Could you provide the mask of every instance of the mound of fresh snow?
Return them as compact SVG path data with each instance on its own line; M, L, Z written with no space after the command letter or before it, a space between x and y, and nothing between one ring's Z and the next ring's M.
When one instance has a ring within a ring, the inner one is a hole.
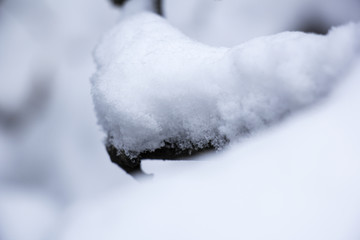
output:
M216 148L220 148L227 142L249 133L281 118L285 114L314 102L329 91L335 81L347 68L358 51L360 44L360 25L352 24L334 29L327 35L323 36L298 32L287 32L271 36L259 38L233 48L216 48L204 45L188 38L168 24L166 20L151 13L142 13L130 17L122 21L104 37L94 53L98 69L92 80L93 97L99 121L116 148L122 150L130 157L135 157L143 151L151 151L164 146L164 142L173 143L183 149L201 148L210 143Z
M354 240L360 237L360 150L358 146L360 133L360 111L354 111L360 99L360 60L352 73L328 101L298 115L292 119L242 144L236 144L220 153L207 156L206 161L192 162L182 172L176 166L161 176L156 173L153 180L144 184L114 191L87 201L80 201L70 209L60 239L64 240L93 239L151 239L162 240L205 239L292 240ZM155 161L148 161L148 165L152 165ZM166 164L173 165L173 161Z

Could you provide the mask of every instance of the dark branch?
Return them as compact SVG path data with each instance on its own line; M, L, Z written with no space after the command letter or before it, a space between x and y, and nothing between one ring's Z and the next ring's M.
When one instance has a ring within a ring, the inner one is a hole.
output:
M294 30L301 31L307 33L313 33L317 34L326 35L331 27L331 26L320 19L312 18L314 19L307 19L300 24L297 29Z
M152 1L153 8L155 13L156 13L161 16L163 16L163 13L162 0L150 0L148 1ZM122 7L129 1L132 1L130 0L111 0L113 4L117 6Z
M155 5L153 5L156 12L158 14L161 16L163 16L163 13L162 0L157 0L153 1L153 3Z
M124 3L128 1L129 0L112 0L113 4L117 6L121 6L120 7L124 5Z
M172 160L184 160L192 158L203 153L215 151L215 148L211 141L205 146L201 148L197 148L194 146L190 149L183 149L179 147L176 143L171 144L171 143L165 141L164 146L153 151L146 151L142 152L135 158L131 158L126 155L124 151L115 147L111 143L110 136L106 144L106 148L112 162L116 164L129 174L134 176L139 174L143 173L141 169L141 160L146 159Z

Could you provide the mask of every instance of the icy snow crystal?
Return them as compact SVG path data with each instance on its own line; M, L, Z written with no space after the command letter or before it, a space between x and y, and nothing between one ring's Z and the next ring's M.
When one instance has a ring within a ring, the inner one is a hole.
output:
M217 148L221 148L227 141L232 141L242 135L249 133L277 120L287 113L311 103L328 92L336 80L347 68L358 51L360 44L360 25L352 24L334 29L326 36L296 32L287 32L271 36L259 38L233 48L215 48L193 41L171 26L163 18L151 13L142 13L130 17L122 21L104 37L94 53L98 69L92 80L92 91L99 122L111 138L111 144L122 150L130 157L135 157L143 151L151 151L164 146L164 142L175 143L184 149L199 148L206 146L209 142Z

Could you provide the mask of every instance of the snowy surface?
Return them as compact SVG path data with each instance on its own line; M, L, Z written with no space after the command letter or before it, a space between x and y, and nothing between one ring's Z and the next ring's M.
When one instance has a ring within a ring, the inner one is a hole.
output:
M76 204L69 211L64 233L60 238L65 240L86 239L153 239L312 239L327 239L331 240L356 239L360 237L359 225L360 221L360 150L357 146L360 139L360 130L358 126L360 115L358 111L354 112L359 100L358 93L360 89L360 58L353 70L343 82L342 86L336 90L331 99L303 113L291 118L283 124L253 138L246 143L236 144L222 153L204 157L203 162L196 162L186 168L167 170L155 176L153 181L134 187L111 192L98 198Z
M197 161L143 161L143 169L154 177L139 184L111 162L103 145L104 135L97 124L90 92L91 88L89 79L96 70L91 54L100 37L115 25L121 14L105 0L65 0L61 1L39 0L1 0L0 8L0 107L10 111L19 111L38 76L49 76L49 96L43 109L21 128L10 131L0 123L0 240L72 239L223 239L227 238L260 239L331 239L346 240L359 239L359 138L360 134L358 105L359 99L360 64L353 65L352 72L344 73L329 96L315 106L298 112L280 124L240 143L236 143L217 154L205 156ZM331 22L356 20L359 16L359 0L319 0L315 1L289 0L266 1L262 0L227 0L219 1L197 0L167 0L165 12L171 23L193 38L217 46L233 46L253 38L295 29L305 18L298 6L305 4L318 7Z
M52 232L56 229L57 220L60 216L60 212L56 202L47 194L33 189L9 187L5 187L3 186L0 191L1 196L0 201L0 233L1 239L9 240L26 239L30 240L51 239Z
M288 32L266 37L258 38L233 48L214 48L192 41L155 14L144 13L132 16L122 21L107 34L96 49L95 58L98 69L92 80L94 101L99 121L115 147L124 151L128 156L133 157L144 151L152 151L163 146L166 142L177 145L182 149L196 149L205 147L210 143L217 148L222 148L227 141L232 142L240 136L248 134L281 118L286 114L314 102L328 92L334 83L349 66L360 49L360 25L352 24L334 29L326 37L298 32Z
M213 46L226 46L231 47L260 36L268 35L280 32L298 30L306 23L319 21L322 24L329 26L337 26L349 22L349 20L356 21L360 20L359 12L360 10L360 1L356 0L275 0L270 1L260 0L216 0L212 1L206 0L184 0L180 1L176 0L167 0L165 3L165 10L166 18L188 36L201 42L209 44Z

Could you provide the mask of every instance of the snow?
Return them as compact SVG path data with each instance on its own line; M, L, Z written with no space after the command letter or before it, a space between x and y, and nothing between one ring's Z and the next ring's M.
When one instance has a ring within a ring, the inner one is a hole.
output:
M300 30L305 23L318 23L322 24L327 28L344 24L350 21L359 21L360 2L356 0L275 0L270 1L258 0L220 0L216 1L202 0L184 0L180 1L174 0L167 0L165 3L165 14L170 23L192 38L203 43L209 44L213 46L226 46L231 47L260 36L268 35L291 30Z
M333 239L346 240L359 239L359 131L359 62L354 65L352 73L344 73L338 80L335 89L320 103L293 114L283 122L240 143L235 142L220 152L206 155L196 161L142 161L143 170L154 175L139 184L110 161L102 142L104 135L97 123L90 92L90 77L96 70L91 54L101 35L113 27L122 14L106 0L66 0L60 1L38 0L0 0L0 107L15 112L23 104L37 76L50 75L49 98L44 99L45 107L22 128L10 131L0 123L0 240L73 239L198 239L251 238L268 239L277 234L276 239ZM319 0L315 1L285 0L227 0L219 1L165 0L165 13L172 25L201 42L219 46L232 46L257 37L294 29L306 19L296 8L306 2L319 6L331 23L340 17L344 23L359 18L359 0Z
M255 39L233 48L215 48L193 41L182 34L163 19L152 13L141 13L122 21L105 36L95 51L95 58L98 69L92 80L92 92L99 122L110 137L111 144L122 150L130 157L135 157L143 151L152 151L163 146L166 142L177 145L182 149L196 149L205 147L210 143L217 148L222 148L227 141L231 142L282 118L286 114L316 101L328 92L335 82L348 67L359 50L360 25L352 24L333 29L327 36L290 32Z
M27 93L26 91L29 87L31 78L35 78L36 71L39 66L36 66L34 59L35 52L37 51L38 46L17 19L14 18L2 9L0 9L0 53L1 51L0 60L0 83L2 86L0 89L0 107L4 112L4 110L8 111L19 108ZM18 71L12 71L14 70L8 66L17 66ZM17 54L12 54L16 51L20 52Z
M100 193L116 186L133 184L133 180L119 173L118 169L111 164L102 142L103 135L96 123L96 118L91 100L89 79L95 68L91 56L91 52L102 33L112 26L116 20L118 13L107 1L99 0L72 1L18 0L0 2L1 17L0 26L0 96L0 109L15 113L24 105L28 104L27 97L35 84L37 74L50 71L50 79L49 98L44 99L44 108L32 119L22 126L10 131L1 121L4 116L0 113L0 240L49 239L48 235L52 235L61 222L61 214L52 214L51 211L62 213L69 203L75 199L89 197ZM44 23L47 27L38 24L35 20ZM32 114L31 109L23 109ZM13 195L14 189L19 193Z
M52 237L52 233L56 228L57 219L59 216L59 209L56 204L56 203L48 194L41 192L23 188L7 187L2 186L0 192L1 196L0 201L0 236L6 240L31 240L48 239Z
M360 114L353 111L359 101L358 93L360 89L360 58L330 99L289 119L282 124L260 134L245 143L235 144L221 153L204 157L203 161L194 163L181 170L173 169L154 176L153 180L131 188L111 191L95 199L79 202L69 209L65 229L59 238L64 240L81 239L144 239L315 239L327 239L331 240L358 239L360 234L358 227L360 222L360 160L360 150L357 146L360 130L358 125Z

